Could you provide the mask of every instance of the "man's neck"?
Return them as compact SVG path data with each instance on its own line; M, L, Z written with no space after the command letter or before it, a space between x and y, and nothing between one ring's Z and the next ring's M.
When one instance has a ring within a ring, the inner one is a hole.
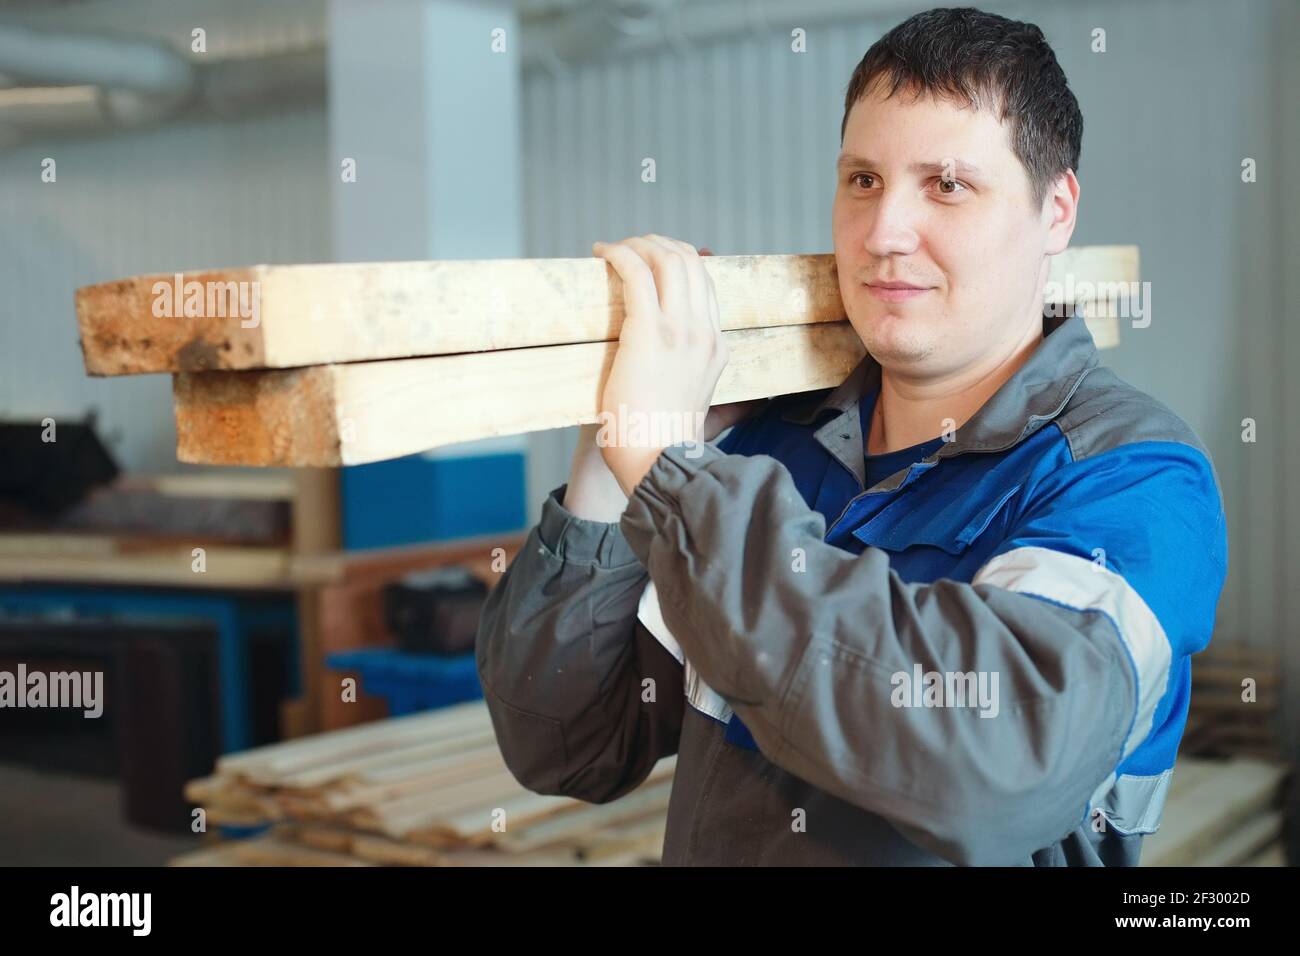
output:
M1024 336L987 357L987 361L940 378L921 379L893 373L882 368L880 393L877 399L867 443L867 454L878 455L900 450L938 437L949 428L960 428L1009 379L1021 368L1043 340L1041 324L1030 326Z

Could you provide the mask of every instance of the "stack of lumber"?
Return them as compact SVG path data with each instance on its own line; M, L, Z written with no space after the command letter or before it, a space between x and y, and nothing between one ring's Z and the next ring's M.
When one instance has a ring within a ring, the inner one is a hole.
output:
M392 719L222 757L213 776L190 783L186 796L206 811L209 826L272 824L272 830L258 837L214 845L174 860L175 865L523 865L632 864L656 860L660 851L674 761L662 761L640 789L604 806L534 794L519 786L502 763L485 705L474 702L432 712ZM1185 746L1178 760L1158 833L1145 838L1141 861L1144 866L1282 865L1280 790L1290 768L1276 758L1197 756ZM1198 656L1195 666L1218 680L1215 668L1228 668L1239 687L1238 670L1267 678L1273 673L1263 657L1227 646L1212 657ZM1221 700L1204 690L1207 678L1198 678L1192 713L1222 714ZM1235 732L1226 738L1208 738L1215 753L1226 741L1247 739ZM1208 710L1196 701L1200 695L1213 704Z
M92 376L172 372L180 460L203 464L314 466L350 465L397 457L451 443L594 422L623 319L622 281L601 258L272 266L136 277L82 288L75 297L86 369ZM839 384L862 358L863 346L845 317L833 255L707 257L731 360L715 390L715 404L828 388ZM1083 313L1100 347L1117 344L1118 320L1105 290L1137 281L1138 255L1134 246L1073 248L1053 258L1050 288L1091 290L1092 299L1045 303Z
M23 582L63 581L221 589L284 589L291 586L293 555L291 544L296 508L297 485L292 475L271 473L243 474L124 475L111 484L96 488L78 504L39 527L0 528L0 580ZM196 573L194 548L204 549L203 573Z
M1281 674L1277 655L1240 644L1214 642L1206 652L1194 656L1192 666L1193 689L1181 752L1213 757L1250 756L1266 760L1278 760L1282 755L1278 732L1280 709Z
M299 739L222 757L212 776L190 782L185 796L205 811L208 827L273 825L257 837L217 844L175 859L172 865L629 865L659 859L675 760L662 760L639 788L615 802L597 805L529 792L517 783L501 759L485 704L480 701Z
M1206 652L1192 658L1193 687L1188 719L1159 832L1145 840L1142 856L1143 866L1283 866L1284 861L1281 790L1291 768L1283 760L1277 732L1280 680L1277 656L1244 645L1215 641Z

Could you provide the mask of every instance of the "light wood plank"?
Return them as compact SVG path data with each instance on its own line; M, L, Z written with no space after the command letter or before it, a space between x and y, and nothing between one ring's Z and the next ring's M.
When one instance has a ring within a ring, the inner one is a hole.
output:
M397 457L456 442L597 422L600 397L618 343L582 344L272 371L184 373L173 378L179 460L202 464L265 466L353 465ZM847 321L812 325L725 332L731 357L713 395L716 404L836 387L866 354L860 340ZM1088 319L1099 348L1118 343L1118 320L1107 314Z
M287 549L275 547L248 547L204 544L204 572L194 571L194 544L144 536L53 533L25 534L0 534L0 581L27 582L69 581L217 589L285 590L293 587L291 554Z
M162 312L177 283L174 275L148 275L79 289L76 298L87 371L98 376L147 372L273 368L617 340L624 312L621 281L602 259L570 258L260 266L182 275L182 280L201 292L203 316L154 315L156 303ZM843 320L833 256L768 255L708 258L705 265L713 280L726 329L740 329ZM226 297L224 283L235 283L249 309ZM210 308L206 292L215 292Z
M581 344L277 371L179 374L174 383L179 459L192 463L254 465L350 465L396 457L451 443L598 421L600 394L618 343ZM806 326L727 332L730 359L713 396L720 403L833 387L841 382L864 355L863 347L847 321Z
M417 746L455 738L490 725L490 717L483 701L470 701L429 712L423 712L316 735L302 739L286 741L220 757L217 762L217 774L280 774L296 772L327 762L375 753L382 749L396 750L408 746Z
M574 258L251 266L180 274L180 286L193 282L202 294L201 315L157 314L177 285L176 275L146 275L83 287L75 296L86 370L93 375L279 368L617 340L624 313L621 281L602 259ZM716 290L724 331L838 321L845 318L833 254L706 257L705 264ZM1073 247L1053 258L1049 280L1063 287L1137 281L1139 260L1136 246ZM227 282L238 294L241 284L249 309L241 314L238 301L226 298Z

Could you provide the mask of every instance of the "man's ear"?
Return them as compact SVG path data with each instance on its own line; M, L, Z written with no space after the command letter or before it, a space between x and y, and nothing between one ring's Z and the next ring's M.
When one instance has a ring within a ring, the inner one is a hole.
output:
M1045 251L1047 255L1055 255L1064 251L1068 245L1075 227L1080 190L1080 186L1073 170L1068 170L1057 177L1044 201L1044 215L1047 216L1048 233Z

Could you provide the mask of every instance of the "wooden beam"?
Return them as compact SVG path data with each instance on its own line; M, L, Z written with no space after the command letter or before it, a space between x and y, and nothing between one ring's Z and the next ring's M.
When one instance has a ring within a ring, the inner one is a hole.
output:
M262 466L342 466L394 458L461 441L597 422L600 394L618 344L613 341L365 363L352 363L268 371L181 373L173 377L179 460L197 464ZM731 358L715 390L714 405L838 386L864 355L863 346L849 323L840 322L726 332ZM1118 344L1118 320L1107 315L1087 319L1099 348Z
M319 466L356 464L396 457L455 442L597 421L600 391L618 344L602 342L263 372L181 373L174 380L179 457L182 461L211 464ZM848 322L726 332L731 358L714 394L717 404L835 386L844 379L865 353Z
M80 288L75 297L86 370L92 375L292 368L305 366L617 340L623 315L622 283L602 259L579 258L256 266L244 268L136 277ZM723 329L728 331L840 321L845 318L833 254L709 257L704 262L717 292ZM1092 284L1137 281L1139 255L1133 246L1075 247L1053 258L1049 281L1066 289ZM1086 305L1087 298L1076 295L1071 304Z
M158 372L274 368L616 340L623 316L622 283L602 259L479 260L249 267L176 276L149 275L79 289L75 297L87 372L98 375ZM715 284L725 328L737 329L843 320L833 256L722 256L705 263ZM186 289L193 295L190 317L185 317ZM241 292L249 307L239 310ZM211 308L205 293L214 291ZM175 289L182 289L179 309Z

